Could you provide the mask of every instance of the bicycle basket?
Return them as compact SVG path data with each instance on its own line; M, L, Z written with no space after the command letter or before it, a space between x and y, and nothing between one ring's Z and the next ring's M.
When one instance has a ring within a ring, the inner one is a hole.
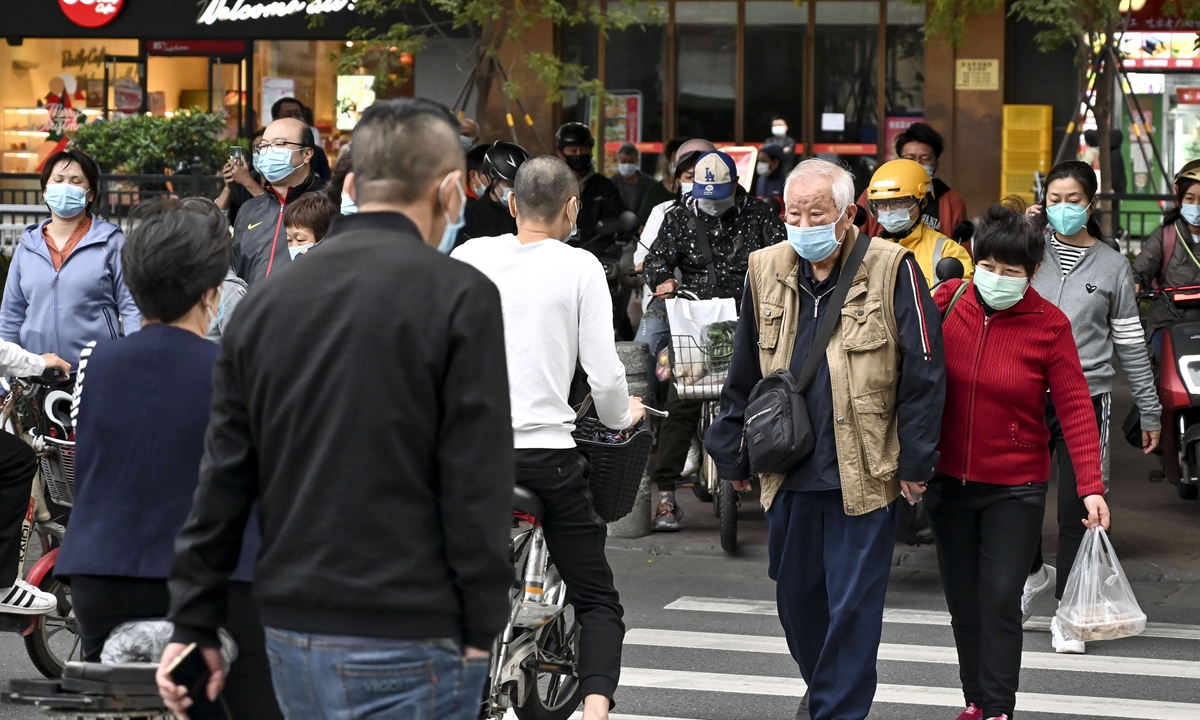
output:
M627 516L632 510L653 445L653 435L649 430L641 429L626 437L622 432L612 431L595 418L585 417L576 421L576 428L573 435L579 450L588 460L591 468L588 480L597 514L606 522L612 522Z
M715 343L705 347L700 346L694 337L689 335L674 335L672 339L672 373L676 390L680 398L695 400L718 400L727 375L732 351L732 343Z
M46 452L38 457L39 465L45 485L53 501L58 504L69 507L73 505L75 485L75 443L42 436L46 446Z

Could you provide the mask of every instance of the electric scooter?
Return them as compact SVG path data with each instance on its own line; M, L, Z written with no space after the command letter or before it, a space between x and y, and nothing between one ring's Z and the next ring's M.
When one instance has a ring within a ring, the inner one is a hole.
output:
M1157 385L1163 410L1160 446L1164 474L1170 483L1176 485L1180 498L1196 499L1200 493L1200 286L1144 290L1138 298L1166 302L1177 319L1163 329L1161 352L1156 362Z

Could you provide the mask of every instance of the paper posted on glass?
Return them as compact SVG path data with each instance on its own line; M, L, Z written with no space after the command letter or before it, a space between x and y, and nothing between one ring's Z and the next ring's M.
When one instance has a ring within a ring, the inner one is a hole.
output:
M665 300L672 338L673 376L677 392L683 398L712 399L718 397L727 375L737 323L737 311L736 300L732 298L721 298L705 300L690 300L679 298Z

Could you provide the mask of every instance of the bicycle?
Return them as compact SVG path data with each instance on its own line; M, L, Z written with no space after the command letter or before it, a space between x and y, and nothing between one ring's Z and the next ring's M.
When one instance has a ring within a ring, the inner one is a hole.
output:
M696 432L702 448L707 430L715 420L720 410L719 398L727 376L732 350L732 343L714 343L702 347L692 335L672 335L671 372L676 391L681 399L701 401L703 405ZM719 521L721 546L727 552L735 552L737 541L740 494L729 481L722 482L714 462L706 451L702 451L698 485L692 489L700 500L713 503L713 510Z
M82 658L78 630L70 599L69 587L54 577L53 571L66 528L52 518L37 520L37 514L47 514L43 492L48 493L52 502L66 509L73 505L75 446L71 434L69 410L73 377L56 380L37 378L12 378L8 384L8 393L0 410L0 426L32 445L38 456L39 475L32 485L28 509L23 523L18 576L24 575L26 582L58 597L58 608L47 614L32 616L0 613L0 632L15 632L23 636L27 653L37 670L48 678L60 678L67 662ZM41 555L26 575L25 570L30 541L35 532L41 544ZM54 406L64 404L67 410L59 410Z
M515 572L510 613L506 626L493 645L482 716L488 720L500 720L511 708L520 720L567 720L583 702L583 691L578 674L579 632L572 607L567 601L567 588L549 553L541 524L545 509L542 500L532 491L516 484L513 491L513 512L511 544ZM610 477L605 480L621 480L626 487L614 487L615 483L597 483L595 475L588 473L597 515L610 522L630 512L651 446L647 429L633 429L624 440L630 457L601 457L596 448L604 443L593 444L589 465L622 465L627 478ZM667 413L646 407L647 415L666 417ZM627 492L629 484L622 481L632 479L633 494Z

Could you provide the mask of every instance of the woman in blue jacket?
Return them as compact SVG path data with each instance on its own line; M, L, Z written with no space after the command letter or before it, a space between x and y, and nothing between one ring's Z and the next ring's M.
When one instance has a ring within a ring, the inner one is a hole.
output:
M53 353L74 365L88 342L130 334L141 327L141 316L123 279L120 253L125 239L119 226L101 220L93 212L98 197L99 170L95 162L83 152L72 149L50 155L40 176L43 195L52 219L27 228L13 254L0 309L0 337L36 354Z
M220 346L204 338L219 305L219 290L230 261L230 239L224 214L214 205L186 205L172 200L142 204L132 216L133 228L123 251L129 285L147 321L143 330L127 338L95 340L84 349L77 377L73 410L76 434L76 494L70 525L54 573L69 582L85 661L98 661L109 633L126 621L166 618L170 603L168 583L175 539L190 511L197 486L212 393L212 372ZM228 586L230 612L225 627L238 645L239 655L227 674L225 694L236 720L282 720L272 687L263 631L250 591L259 544L257 525L252 520L242 540L240 560Z

